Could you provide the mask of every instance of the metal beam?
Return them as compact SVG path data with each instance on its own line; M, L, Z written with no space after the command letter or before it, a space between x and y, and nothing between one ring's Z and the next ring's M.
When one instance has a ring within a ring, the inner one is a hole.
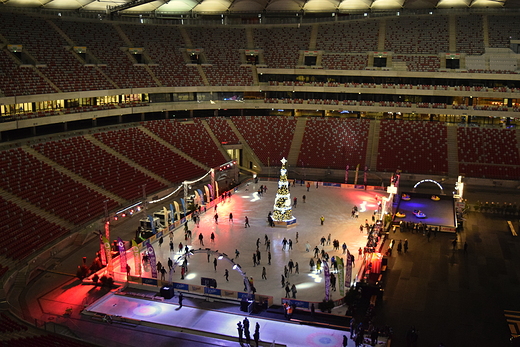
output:
M109 13L112 13L125 10L141 5L156 1L157 0L133 0L125 4L112 7L108 8Z

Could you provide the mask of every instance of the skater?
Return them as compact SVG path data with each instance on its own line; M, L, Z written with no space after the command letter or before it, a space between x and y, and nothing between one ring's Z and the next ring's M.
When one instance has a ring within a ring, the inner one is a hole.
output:
M199 233L199 237L197 238L199 238L199 242L201 246L204 246L204 242L203 239L204 237L202 233Z
M239 342L241 346L243 343L243 330L242 323L239 321L237 324L237 328L239 337Z
M249 321L246 316L243 321L243 327L246 339L246 344L250 345L250 332L249 328L250 326Z
M161 247L164 241L162 235L159 240L159 246Z
M295 264L295 273L298 274L299 274L299 265L297 261Z
M173 240L170 240L169 245L170 252L173 252L174 250L174 245ZM172 235L171 233L170 235Z
M179 294L178 303L179 301L179 307L182 307L183 303L183 295L181 291Z
M245 228L250 227L249 220L247 216L245 216Z
M225 273L224 276L227 282L228 281L229 281L228 277L229 279L229 273L228 269L225 269Z
M306 201L306 195L303 195L302 199L304 204Z
M229 218L228 222L234 223L233 222L233 214L231 213L229 214Z
M218 224L218 215L219 214L215 213L214 218L216 224ZM216 208L216 205L215 206Z
M258 322L256 322L254 335L253 335L256 346L257 347L259 347L259 331L260 327Z
M295 239L296 243L298 243L299 234L300 233L296 232Z
M282 289L285 285L285 278L283 274L281 275L281 279Z
M235 249L235 259L239 258L240 252L239 253L238 249Z
M406 254L408 250L408 241L409 240L405 239L403 246L404 253Z
M267 280L266 273L266 269L267 268L263 267L262 272L262 279L263 279Z
M215 235L213 231L210 236L210 239L213 244L215 241Z
M296 208L297 204L297 199L298 198L294 197L293 202L293 207Z
M320 217L321 226L325 225L324 224L324 221L325 219L323 215Z
M292 298L295 299L296 299L296 295L297 291L295 284L292 284L291 290L292 294Z
M213 262L215 273L217 270L217 258L214 258Z
M271 265L271 253L272 252L268 251L268 265Z
M311 247L308 241L307 241L305 245L306 252L310 252L310 247Z

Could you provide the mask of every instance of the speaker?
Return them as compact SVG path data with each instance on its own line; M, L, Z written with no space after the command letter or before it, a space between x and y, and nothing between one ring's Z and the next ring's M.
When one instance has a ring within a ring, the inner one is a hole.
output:
M166 299L171 299L173 296L174 298L174 287L172 286L163 286L160 290L160 296L161 296Z

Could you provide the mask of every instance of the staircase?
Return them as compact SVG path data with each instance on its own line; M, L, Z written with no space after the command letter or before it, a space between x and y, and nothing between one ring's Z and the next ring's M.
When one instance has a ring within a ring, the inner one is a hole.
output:
M247 48L250 49L254 49L255 47L254 41L254 37L252 29L250 26L247 26L246 28L246 32Z
M287 164L291 167L297 167L297 163L299 154L303 140L303 138L307 121L307 117L298 117L292 141L287 160Z
M455 15L449 15L449 51L452 52L456 52L456 19Z
M105 151L115 156L119 159L131 166L137 169L146 175L160 182L165 185L169 186L171 183L153 172L146 169L141 166L137 165L135 162L121 154L89 134L85 134L84 137L95 145L101 148Z
M309 50L316 50L316 46L318 34L318 30L319 26L318 24L313 24L312 27L311 36L310 34Z
M97 192L113 200L118 202L120 204L124 204L126 200L110 192L103 189L73 172L69 170L48 158L32 148L28 146L22 146L21 148L26 152L30 154L39 160L47 164L52 167L56 170L68 176L72 179L86 186L92 190Z
M231 119L226 119L228 123L228 124L234 133L235 133L239 140L242 145L242 148L251 159L256 163L258 167L264 168L263 164L259 159L251 148L248 144L244 137L241 134L238 129L232 121Z
M139 126L138 129L142 131L164 146L168 148L172 151L184 158L193 164L202 168L205 170L209 171L211 168L200 162L189 156L169 143L158 136L149 130L143 127L144 126Z
M385 51L385 47L386 29L386 19L382 19L379 24L378 41L378 51Z
M202 79L205 86L210 86L210 84L204 71L202 68L203 67L199 64L197 67L199 73Z
M371 121L370 124L367 144L366 157L365 163L371 171L377 171L377 162L379 153L378 150L380 134L380 121Z
M224 158L226 158L226 160L231 160L227 152L222 146L218 139L217 138L214 134L206 120L201 120L201 122L208 133L210 137L216 145L221 153L223 154Z
M457 125L451 126L447 126L447 141L448 157L447 155L448 161L448 176L451 178L456 178L459 174L458 155L457 132Z

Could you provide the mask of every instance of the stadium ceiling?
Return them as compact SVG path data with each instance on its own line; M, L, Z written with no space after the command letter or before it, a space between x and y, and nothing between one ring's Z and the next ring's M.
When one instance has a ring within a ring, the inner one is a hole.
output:
M9 6L21 8L36 8L58 10L75 10L132 13L147 13L155 11L163 13L186 13L217 14L238 13L301 12L315 13L322 12L332 12L347 13L356 11L414 9L423 9L476 8L495 8L506 7L520 8L520 0L0 0L0 6Z

